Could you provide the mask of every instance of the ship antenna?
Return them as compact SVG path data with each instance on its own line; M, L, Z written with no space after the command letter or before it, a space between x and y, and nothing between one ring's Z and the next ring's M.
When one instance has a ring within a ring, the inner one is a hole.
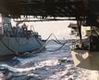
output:
M34 25L31 25L30 27L32 31L33 29L33 32L37 32L36 31L34 27Z

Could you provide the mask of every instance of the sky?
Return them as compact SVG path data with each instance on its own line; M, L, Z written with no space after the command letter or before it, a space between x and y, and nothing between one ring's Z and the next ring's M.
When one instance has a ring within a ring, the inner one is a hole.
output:
M70 27L69 29L68 26L70 23L76 23L76 21L44 21L42 22L28 22L25 24L29 27L27 28L34 30L40 34L43 39L47 39L51 33L55 34L56 37L61 40L66 39L70 39L74 37L75 36L72 36L70 35L71 31ZM15 22L12 21L12 25L15 26ZM51 38L55 39L54 38L53 35Z
M35 30L36 31L41 35L43 39L49 38L47 37L52 33L56 34L54 35L59 39L63 39L61 40L65 39L69 39L73 37L70 35L71 29L69 28L68 27L69 24L72 23L76 23L76 21L51 21L47 22L36 22L26 23L30 26L33 26ZM53 38L55 37L50 37Z
M28 27L29 25L29 29L33 29L34 28L36 32L38 32L41 36L43 39L47 39L48 37L51 33L55 34L55 36L59 39L71 39L73 36L70 35L71 29L69 28L68 27L69 24L72 23L76 23L76 21L44 21L42 22L29 22L25 23L27 24ZM13 21L12 20L12 24L14 27L16 23ZM0 22L2 22L1 16L0 18ZM55 37L50 37L53 38Z

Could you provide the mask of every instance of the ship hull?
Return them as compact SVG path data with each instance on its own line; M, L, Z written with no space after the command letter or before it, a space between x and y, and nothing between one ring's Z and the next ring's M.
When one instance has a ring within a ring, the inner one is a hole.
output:
M24 37L22 38L18 37L20 38L14 37L2 37L4 38L0 39L0 57L8 55L12 55L13 53L13 55L19 53L27 52L39 49L42 47L43 43L41 39L33 37L28 38L28 39Z

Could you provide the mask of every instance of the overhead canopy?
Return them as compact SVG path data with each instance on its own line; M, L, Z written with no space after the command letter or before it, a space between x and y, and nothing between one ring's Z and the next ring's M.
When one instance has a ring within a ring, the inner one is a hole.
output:
M96 21L99 15L99 0L0 0L0 13L1 13L6 16L11 16L9 17L17 18L21 16L19 15L23 15L25 16L29 15L34 16L41 16L42 18L51 17L78 17L82 18L83 17L86 21L88 23L96 24Z
M86 10L86 0L85 1L83 0L0 0L0 12L7 16L9 16L9 15L13 17L19 17L21 15L26 15L41 16L46 17L46 16L61 17L74 17L78 15L85 15L86 11L85 8Z

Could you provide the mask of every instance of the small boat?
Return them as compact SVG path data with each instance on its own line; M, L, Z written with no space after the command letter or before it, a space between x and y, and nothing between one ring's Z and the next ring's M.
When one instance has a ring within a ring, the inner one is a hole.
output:
M11 24L11 19L7 18L3 18L3 24L0 28L0 58L10 55L14 55L19 54L26 52L32 52L32 51L41 49L44 43L44 42L41 37L37 32L33 32L32 30L28 30L28 26L27 28L26 24L21 25L23 26L18 26L18 25L13 27Z

